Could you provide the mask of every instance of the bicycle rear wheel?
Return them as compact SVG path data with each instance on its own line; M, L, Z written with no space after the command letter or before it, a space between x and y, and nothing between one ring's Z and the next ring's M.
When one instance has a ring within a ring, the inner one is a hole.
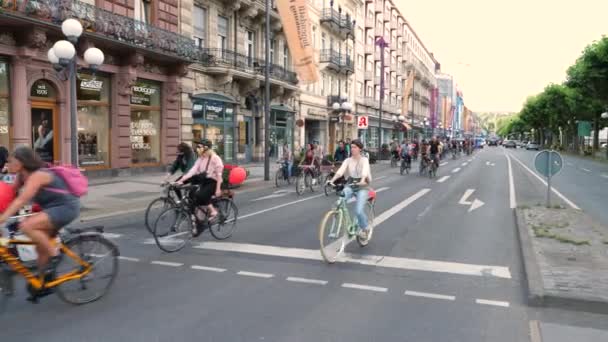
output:
M319 231L320 251L323 258L327 263L335 263L338 257L344 252L345 246L345 241L344 237L345 229L342 229L343 221L342 213L340 211L330 210L324 216L319 226Z
M238 209L235 203L230 199L226 198L222 198L215 201L214 205L218 210L218 216L215 222L210 226L210 232L213 237L218 240L223 240L231 237L233 233L236 228L238 215Z
M92 266L91 271L79 279L65 282L57 286L55 290L60 299L68 303L77 305L89 303L97 300L105 295L113 283L118 272L119 264L118 257L119 253L116 245L98 233L94 235L80 235L66 241L63 246L69 250L63 253L61 260L55 269L56 275L59 278L64 274L76 271L81 273L86 269L81 265L74 258L70 256L70 251Z
M163 251L170 253L181 250L193 237L193 224L189 214L181 208L173 207L175 208L170 208L161 213L155 223L154 234L154 238L157 245Z
M150 234L153 234L153 226L157 219L160 214L165 210L172 207L175 207L176 205L173 199L169 197L159 197L151 202L148 206L145 212L145 225Z
M372 237L374 231L375 209L374 210L375 205L375 201L373 202L369 202L369 200L365 207L366 215L368 219L368 225L367 229L368 229L367 239L363 239L357 235L356 239L358 243L361 247L363 247L367 246Z
M298 195L302 195L303 194L306 187L305 177L303 173L302 173L297 177L296 182L296 191Z
M286 184L288 181L285 176L285 172L283 168L279 168L276 173L275 176L275 183L276 187L280 187Z

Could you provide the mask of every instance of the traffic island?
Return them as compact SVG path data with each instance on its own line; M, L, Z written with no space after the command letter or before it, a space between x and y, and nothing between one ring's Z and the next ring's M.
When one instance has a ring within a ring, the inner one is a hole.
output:
M599 313L608 313L608 228L596 222L581 210L567 209L556 207L548 208L541 206L534 207L522 207L515 210L515 215L528 289L528 304L536 306L557 307Z

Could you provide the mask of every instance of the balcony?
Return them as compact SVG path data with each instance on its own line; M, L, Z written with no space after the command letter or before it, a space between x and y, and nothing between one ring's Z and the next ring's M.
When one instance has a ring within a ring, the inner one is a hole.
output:
M337 11L332 8L326 8L322 10L322 15L320 21L321 25L326 27L329 31L339 36L343 39L347 39L350 35L351 38L354 34L354 26L350 15L344 15Z
M203 48L198 51L198 62L203 66L207 68L206 73L214 75L232 74L237 78L252 78L256 76L263 76L265 72L265 63L264 59L255 58L227 49ZM269 69L270 77L274 79L292 84L297 84L297 74L279 65L271 64ZM242 72L240 73L235 73L234 70Z
M368 81L373 82L374 80L374 72L372 71L365 71L364 74L364 81Z
M375 3L375 12L378 13L383 13L384 11L384 1L382 0L376 0Z
M332 49L326 49L321 51L320 63L327 63L326 68L335 72L339 73L343 73L347 75L354 73L354 64L353 59L348 56L342 56L336 51Z
M374 108L378 108L379 106L379 101L377 100L373 97L365 97L365 102L366 106Z
M346 74L346 75L350 75L354 73L355 66L354 65L354 60L348 56L342 56L341 59L341 68L340 72Z
M365 28L368 29L373 29L375 25L375 18L373 17L366 16L365 21Z

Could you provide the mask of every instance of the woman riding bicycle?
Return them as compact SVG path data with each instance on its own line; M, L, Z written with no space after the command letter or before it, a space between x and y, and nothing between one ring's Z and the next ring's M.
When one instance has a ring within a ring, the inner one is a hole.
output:
M360 229L359 235L365 240L368 234L368 219L365 213L364 208L369 196L368 189L372 179L369 160L361 155L363 148L363 143L357 139L351 142L351 152L352 156L344 161L334 176L328 183L333 184L339 178L343 176L348 177L350 181L357 183L348 182L343 191L345 198L350 198L356 190L357 201L356 206L356 213Z
M8 172L18 175L13 186L16 193L20 191L17 197L0 217L0 225L14 215L25 205L31 202L38 204L42 210L39 214L25 218L19 225L19 229L31 239L36 245L36 250L38 254L38 269L42 274L45 266L50 265L49 269L58 262L59 251L51 242L50 238L55 235L61 229L76 219L80 214L80 203L79 198L71 194L64 180L53 172L43 168L44 164L31 148L24 146L17 148L8 160Z
M222 160L212 149L212 142L207 139L202 139L196 143L196 147L199 157L193 167L176 184L183 184L187 182L191 182L201 186L193 196L197 205L202 206L207 206L209 214L208 218L210 221L216 217L218 213L216 208L211 204L212 196L220 197L221 193L222 175L224 167Z
M316 150L314 145L309 143L306 146L304 157L300 163L300 166L304 165L305 166L314 166L314 170L320 169L320 161L317 157Z

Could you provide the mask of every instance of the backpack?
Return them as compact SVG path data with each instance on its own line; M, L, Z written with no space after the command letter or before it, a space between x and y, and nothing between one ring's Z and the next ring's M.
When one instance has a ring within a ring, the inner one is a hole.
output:
M79 169L70 165L63 166L53 166L48 169L58 177L61 178L67 186L68 190L59 189L53 188L45 188L52 192L67 194L71 194L77 197L81 197L87 194L88 190L88 179L83 175Z

